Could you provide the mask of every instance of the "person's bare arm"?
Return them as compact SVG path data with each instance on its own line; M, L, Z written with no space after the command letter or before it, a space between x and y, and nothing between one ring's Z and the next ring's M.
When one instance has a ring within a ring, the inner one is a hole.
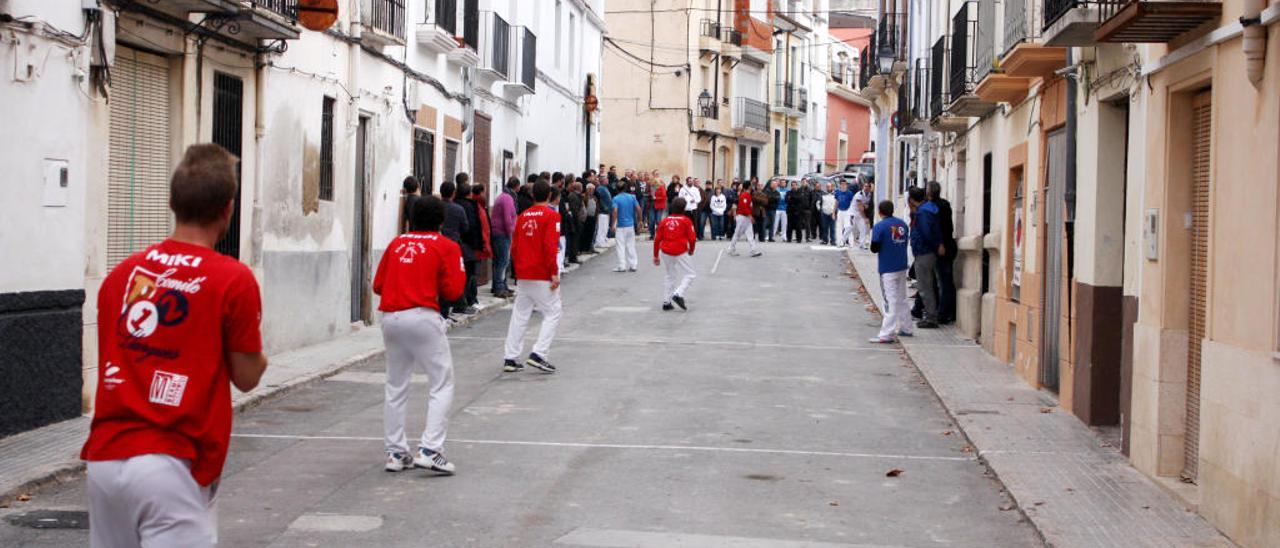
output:
M248 392L254 389L259 383L268 365L267 357L261 353L247 354L249 353L229 352L228 356L231 380L234 386L242 392Z

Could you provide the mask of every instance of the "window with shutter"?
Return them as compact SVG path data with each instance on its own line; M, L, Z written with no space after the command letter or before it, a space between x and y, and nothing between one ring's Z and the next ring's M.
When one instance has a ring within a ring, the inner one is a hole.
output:
M111 268L131 254L166 238L172 230L172 216L168 207L170 172L172 168L171 147L173 140L170 116L171 99L169 63L165 58L120 46L117 51L113 79L109 122L108 206L107 248L108 264Z

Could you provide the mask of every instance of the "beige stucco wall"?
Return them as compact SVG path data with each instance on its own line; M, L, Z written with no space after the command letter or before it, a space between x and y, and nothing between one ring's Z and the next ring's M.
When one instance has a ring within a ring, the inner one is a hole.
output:
M1155 476L1175 476L1182 467L1186 364L1187 282L1185 217L1189 180L1180 167L1186 143L1183 111L1188 93L1211 84L1213 93L1213 128L1209 278L1209 311L1202 355L1201 419L1198 487L1199 511L1240 545L1253 547L1280 545L1280 364L1274 356L1277 343L1277 237L1280 122L1280 32L1270 28L1265 80L1259 89L1245 79L1240 39L1218 45L1152 76L1146 110L1145 207L1161 209L1160 260L1140 260L1140 315L1135 327L1132 462L1140 469ZM1240 2L1224 2L1224 21L1234 18ZM1140 226L1133 226L1127 239L1140 238Z

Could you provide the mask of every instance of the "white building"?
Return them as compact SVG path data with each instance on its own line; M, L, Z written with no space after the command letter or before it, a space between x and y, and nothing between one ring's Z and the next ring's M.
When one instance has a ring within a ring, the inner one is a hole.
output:
M0 25L1 159L6 162L6 198L0 205L7 228L0 233L0 253L11 266L0 273L0 334L0 363L41 390L18 390L31 402L1 394L0 400L17 402L15 410L4 407L0 436L73 416L91 407L96 377L96 290L110 268L131 253L166 237L173 225L167 206L169 174L187 145L213 141L239 155L242 186L232 231L217 248L249 264L263 288L265 347L270 354L328 340L372 319L371 270L399 226L401 181L414 174L430 191L463 170L490 184L532 169L579 170L597 162L598 125L587 125L583 105L589 79L599 85L603 0L340 0L338 21L325 32L304 31L296 22L295 2L284 0L206 0L201 3L108 1L84 11L81 3L8 0L0 8L13 19Z

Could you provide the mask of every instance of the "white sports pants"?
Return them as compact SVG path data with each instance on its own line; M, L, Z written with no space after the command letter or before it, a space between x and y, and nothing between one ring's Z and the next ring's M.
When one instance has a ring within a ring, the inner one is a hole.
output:
M437 452L441 450L446 436L448 417L454 393L454 371L444 318L437 311L427 308L414 308L401 311L385 313L382 318L382 330L386 352L386 375L384 411L385 450L409 455L405 431L405 415L411 376L416 371L422 371L428 376L428 403L426 413L426 425L419 442L419 446Z
M862 247L866 247L870 245L871 233L869 222L864 215L858 214L853 221L857 236L856 237L856 243Z
M755 233L752 229L752 218L742 215L735 215L736 222L734 235L731 241L729 251L731 254L736 253L736 244L741 239L745 239L749 244L749 249L754 254L757 250L757 245L755 237Z
M907 270L881 274L881 284L886 308L878 338L885 339L895 338L899 332L911 333L912 329L910 310L910 305L907 298Z
M594 242L594 247L605 247L607 244L608 236L608 232L611 222L611 218L610 214L598 214L597 217L596 232Z
M195 547L210 547L217 544L216 482L208 487L198 486L191 474L189 461L164 454L145 454L122 460L88 462L87 468L87 489L89 502L90 548L153 547L172 546Z
M663 303L670 303L673 296L678 295L683 297L696 277L692 256L686 253L678 255L670 255L660 251L661 261L665 267Z
M786 210L777 210L775 213L775 217L773 231L775 238L780 237L785 238L788 220Z
M540 280L520 280L518 286L505 346L505 359L514 360L518 359L523 349L523 340L528 328L532 314L536 310L544 317L537 340L533 347L533 352L544 358L548 358L550 350L562 312L561 296L558 289L553 291L550 287L550 281Z
M851 210L839 210L837 213L837 222L835 230L837 240L836 244L840 246L848 245L852 230L851 224Z
M623 269L634 269L638 268L638 259L636 249L636 241L635 228L634 227L618 227L615 231L616 248L618 260L618 268Z

